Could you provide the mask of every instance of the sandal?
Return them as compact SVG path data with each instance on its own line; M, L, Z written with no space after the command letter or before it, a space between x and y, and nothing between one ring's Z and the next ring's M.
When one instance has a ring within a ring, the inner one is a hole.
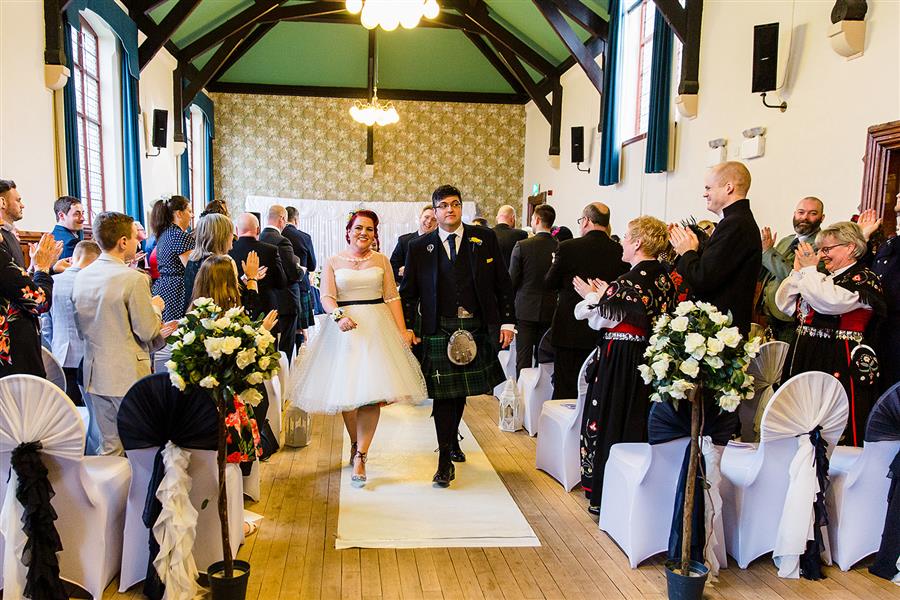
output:
M243 526L244 524L244 537L246 538L253 535L257 532L259 527L256 521L244 521Z
M361 488L365 486L367 479L365 474L362 475L354 474L351 477L351 486L355 488ZM367 462L367 453L357 451L355 455L354 454L354 459L359 459L363 465Z
M351 442L350 450L350 454L349 465L352 469L353 465L353 462L358 449L358 443L356 442Z

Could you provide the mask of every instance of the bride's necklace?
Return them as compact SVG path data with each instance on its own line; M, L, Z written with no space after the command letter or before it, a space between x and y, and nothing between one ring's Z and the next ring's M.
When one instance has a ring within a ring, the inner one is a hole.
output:
M370 259L374 252L370 250L368 253L361 257L349 257L345 255L341 255L341 258L349 262L354 263L361 263L366 261Z

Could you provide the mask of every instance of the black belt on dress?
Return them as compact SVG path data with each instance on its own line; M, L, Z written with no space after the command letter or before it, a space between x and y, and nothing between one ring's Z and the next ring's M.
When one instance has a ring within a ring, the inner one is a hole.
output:
M371 305L384 303L383 298L378 298L376 299L356 300L342 301L338 301L337 303L339 307L349 306L356 305Z

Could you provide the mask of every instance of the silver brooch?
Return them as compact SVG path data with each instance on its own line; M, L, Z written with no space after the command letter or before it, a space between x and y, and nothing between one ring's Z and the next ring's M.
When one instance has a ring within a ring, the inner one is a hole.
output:
M433 252L434 248L434 244L429 244L426 248L426 249L429 253Z

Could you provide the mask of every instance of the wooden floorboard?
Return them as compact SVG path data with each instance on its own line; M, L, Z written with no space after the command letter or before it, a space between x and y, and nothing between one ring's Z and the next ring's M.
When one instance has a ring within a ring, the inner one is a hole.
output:
M503 433L497 427L497 401L487 397L470 398L465 420L540 541L541 547L501 548L335 549L341 471L348 457L343 456L343 424L340 417L314 416L311 444L303 449L284 448L261 467L261 498L245 507L264 516L259 531L245 542L237 556L252 563L248 600L334 600L422 600L560 599L663 600L666 596L664 557L659 554L632 570L624 554L587 511L587 502L579 489L567 493L552 478L534 468L535 440L523 432ZM779 578L770 556L763 556L743 571L734 565L722 571L718 581L706 587L707 600L900 600L900 587L866 572L871 558L847 573L827 566L825 581L787 580ZM123 593L117 593L117 579L108 586L103 598L126 600L143 599L140 584Z

